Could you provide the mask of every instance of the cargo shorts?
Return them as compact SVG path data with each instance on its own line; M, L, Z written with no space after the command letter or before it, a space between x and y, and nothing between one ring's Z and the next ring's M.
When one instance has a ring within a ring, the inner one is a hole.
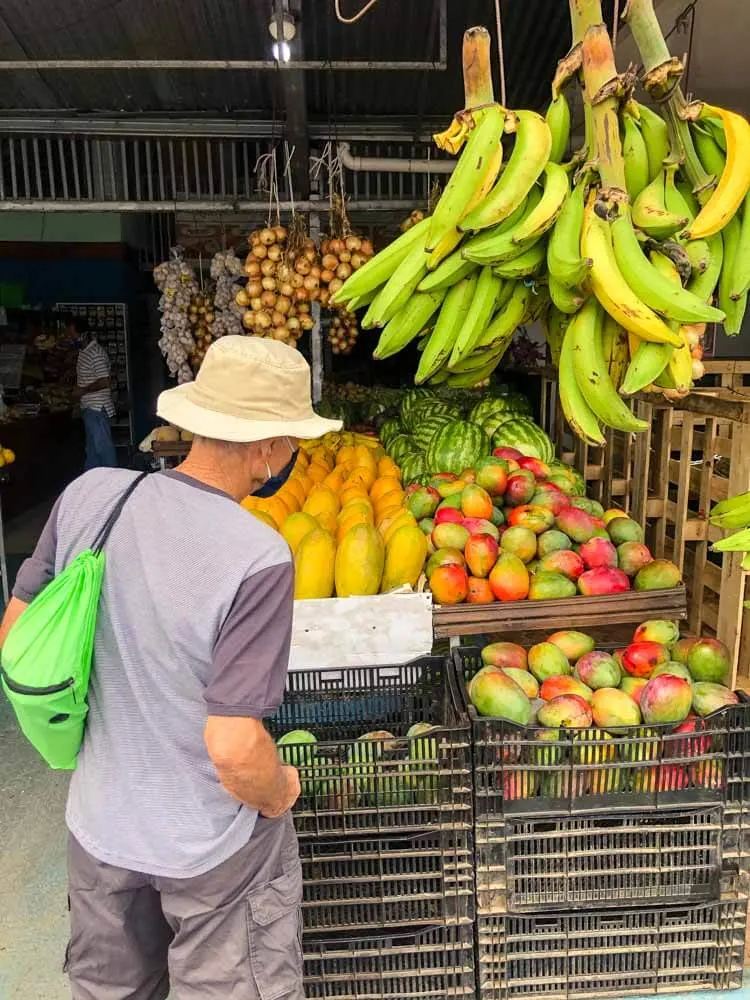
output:
M259 818L249 843L227 861L205 874L185 879L161 878L114 867L93 859L71 835L69 846L69 901L71 933L65 964L75 1000L162 1000L168 996L176 1000L302 1000L302 873L291 813L276 820Z

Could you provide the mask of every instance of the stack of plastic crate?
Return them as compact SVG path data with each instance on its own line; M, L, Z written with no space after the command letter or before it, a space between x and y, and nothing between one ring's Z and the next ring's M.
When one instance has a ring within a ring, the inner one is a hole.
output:
M316 744L293 740L282 752L300 769L302 795L294 810L304 877L303 917L304 921L305 993L309 1000L383 1000L431 997L474 997L475 989L473 920L475 908L471 744L467 714L448 678L448 667L442 658L427 657L405 665L310 670L290 674L284 704L269 726L275 738L303 729L315 734Z
M477 979L482 1000L518 1000L541 996L597 996L708 989L729 989L741 986L747 909L743 868L747 854L747 795L750 779L750 703L723 709L691 732L669 733L670 727L629 727L613 734L595 730L542 730L478 716L465 694L466 683L482 665L478 647L462 647L454 652L454 683L470 718L474 753Z

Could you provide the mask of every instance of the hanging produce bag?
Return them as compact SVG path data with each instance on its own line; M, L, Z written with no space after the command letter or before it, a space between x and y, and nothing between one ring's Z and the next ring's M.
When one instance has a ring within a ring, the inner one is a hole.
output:
M146 474L138 477L117 503L92 548L81 553L42 591L22 614L9 632L0 655L0 685L9 699L24 734L52 769L73 770L83 739L88 708L87 695L91 670L97 613L105 566L104 545L128 498Z

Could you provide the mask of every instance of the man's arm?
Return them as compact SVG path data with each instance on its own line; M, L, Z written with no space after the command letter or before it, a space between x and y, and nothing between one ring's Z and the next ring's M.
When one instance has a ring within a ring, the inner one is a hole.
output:
M75 387L73 394L75 398L79 398L84 395L110 388L111 382L111 378L107 376L95 380L83 386L79 385Z
M250 718L213 716L209 715L205 730L205 739L207 748L222 785L232 796L269 818L278 816L290 809L300 794L300 785L296 769L282 764L273 741L260 721Z
M297 770L283 765L272 739L263 726L262 719L274 714L283 698L289 656L293 602L293 569L287 561L254 574L243 582L219 634L214 650L214 673L203 695L209 710L204 740L220 781L229 794L269 817L280 815L293 805L300 792Z

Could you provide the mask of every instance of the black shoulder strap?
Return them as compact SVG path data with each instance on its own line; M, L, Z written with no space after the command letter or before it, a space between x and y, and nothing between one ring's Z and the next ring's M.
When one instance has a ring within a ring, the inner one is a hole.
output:
M137 487L148 474L144 472L137 477L124 492L115 505L102 528L97 536L92 548L93 554L99 554L102 550L127 501Z

